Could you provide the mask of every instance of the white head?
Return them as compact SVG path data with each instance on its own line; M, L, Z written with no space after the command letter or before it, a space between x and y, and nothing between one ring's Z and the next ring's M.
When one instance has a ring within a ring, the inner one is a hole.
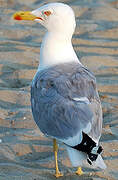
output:
M15 13L14 18L14 19L19 20L33 20L38 22L44 26L50 32L65 33L70 35L71 37L74 32L76 24L75 21L75 16L73 11L72 8L65 4L61 3L50 3L48 4L43 6L31 12L19 12Z
M72 35L74 32L76 24L75 21L75 16L73 11L72 8L65 4L61 3L50 3L46 5L45 5L40 8L37 9L33 11L32 12L33 15L43 18L41 19L43 20L39 19L34 20L38 22L39 22L45 27L46 27L49 32L53 32L53 31L58 33L69 33L69 35Z
M43 40L43 42L41 46L40 57L40 64L44 66L53 64L58 63L71 61L75 60L78 61L78 59L74 51L71 43L71 39L75 29L76 24L75 20L75 16L73 11L71 7L65 4L61 3L50 3L48 4L43 6L31 12L18 12L14 14L14 19L19 20L32 20L37 22L44 26L48 31L48 32Z

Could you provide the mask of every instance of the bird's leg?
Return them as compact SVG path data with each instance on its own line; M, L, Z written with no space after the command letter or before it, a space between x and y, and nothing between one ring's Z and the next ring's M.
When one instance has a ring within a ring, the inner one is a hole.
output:
M82 175L83 173L82 169L80 168L82 167L78 167L77 171L76 172L77 175Z
M57 154L58 150L58 146L56 142L56 139L53 139L53 149L55 158L55 162L56 172L55 174L56 178L63 176L62 172L61 174L58 167Z

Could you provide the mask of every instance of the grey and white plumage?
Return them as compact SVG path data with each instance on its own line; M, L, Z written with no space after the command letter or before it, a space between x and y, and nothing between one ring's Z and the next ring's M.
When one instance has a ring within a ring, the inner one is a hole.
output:
M31 90L31 97L33 117L43 133L49 136L57 138L62 141L74 136L80 133L80 137L83 130L90 124L90 128L89 133L95 141L99 140L101 134L102 124L102 116L100 100L97 91L96 86L96 82L95 78L91 72L86 69L81 65L76 63L64 63L66 64L56 65L47 69L37 72L35 77L33 80ZM86 100L82 100L83 97L87 99L89 103L86 102Z
M96 86L96 80L93 74L80 64L78 63L63 63L65 64L60 64L37 72L35 77L32 82L31 92L31 96L32 110L33 116L36 123L40 129L44 134L57 139L69 146L74 146L78 144L82 141L82 132L87 133L97 144L101 135L102 125L102 114L101 105L99 97ZM83 156L82 160L86 158L86 156ZM78 164L81 164L80 158ZM76 163L72 163L72 164L76 166ZM72 154L72 148L71 151Z
M33 116L36 123L42 132L49 137L54 138L64 143L66 147L71 161L73 166L77 166L82 164L83 160L87 158L87 154L83 152L78 151L71 146L75 146L81 143L83 137L82 133L85 133L98 145L99 140L101 135L102 127L102 112L100 100L97 90L96 85L96 80L93 74L82 65L78 59L74 50L71 43L71 39L75 28L75 17L72 9L68 6L64 4L60 3L54 3L43 6L31 13L37 17L42 17L39 19L34 19L41 24L46 27L48 31L44 37L43 42L41 46L40 59L40 63L36 74L32 82L31 91L31 104ZM105 168L105 165L100 154L96 161L98 167ZM44 10L49 11L51 15L45 15Z

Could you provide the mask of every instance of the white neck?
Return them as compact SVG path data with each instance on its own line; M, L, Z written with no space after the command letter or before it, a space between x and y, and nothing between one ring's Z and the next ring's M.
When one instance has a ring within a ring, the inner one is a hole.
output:
M72 46L71 39L70 37L65 38L65 36L61 36L60 34L55 33L51 33L47 32L44 38L41 46L40 55L40 61L38 70L39 69L45 68L47 67L58 64L68 62L77 62L81 64L77 57L75 52Z

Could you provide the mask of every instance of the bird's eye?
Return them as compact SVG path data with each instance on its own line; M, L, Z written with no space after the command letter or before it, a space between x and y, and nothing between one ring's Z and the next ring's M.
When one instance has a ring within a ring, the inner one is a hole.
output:
M46 16L50 16L51 15L51 11L45 11L43 12Z

